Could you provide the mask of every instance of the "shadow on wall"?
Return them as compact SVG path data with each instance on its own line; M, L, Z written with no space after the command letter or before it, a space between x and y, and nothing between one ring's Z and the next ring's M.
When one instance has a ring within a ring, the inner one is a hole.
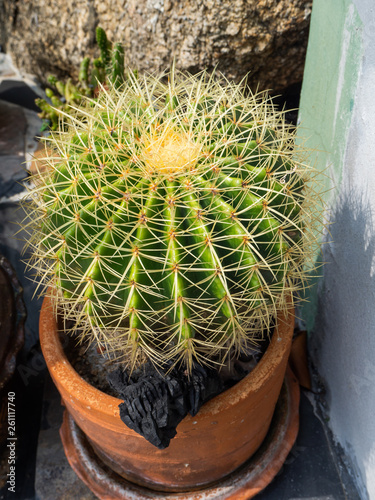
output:
M375 309L375 235L372 223L373 213L368 193L352 190L342 194L331 217L329 240L323 247L325 265L318 292L318 308L314 331L310 339L310 354L313 362L322 378L326 391L326 404L331 427L336 438L345 449L362 486L375 481L373 474L373 465L375 450L375 424L373 416L375 412L375 338L374 331ZM367 493L363 492L363 498L368 498ZM356 463L356 455L362 463Z

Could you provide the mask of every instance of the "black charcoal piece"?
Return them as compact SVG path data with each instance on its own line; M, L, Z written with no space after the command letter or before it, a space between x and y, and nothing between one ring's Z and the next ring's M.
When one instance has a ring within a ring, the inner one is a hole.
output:
M223 384L216 370L206 368L196 364L193 368L191 376L187 376L184 370L175 369L168 371L169 366L163 371L156 369L151 362L148 362L139 369L133 372L130 377L126 371L118 369L108 374L108 382L124 401L119 406L121 419L128 427L141 435L157 448L162 449L168 447L170 441L176 434L176 427L187 414L196 415L203 403L223 391Z
M223 391L223 383L216 370L207 368L195 363L193 368L191 377L188 385L189 391L189 411L192 416L196 415L203 404L216 395Z
M160 374L155 369L153 378L150 375L150 371L148 368L144 376L140 376L137 381L121 389L121 391L124 402L119 405L121 418L126 425L144 437L152 444L160 449L164 449L169 445L170 439L175 436L177 425L187 413L187 408L181 413L180 403L176 409L173 395L169 389L169 382ZM177 390L174 383L174 392L181 393L181 389Z

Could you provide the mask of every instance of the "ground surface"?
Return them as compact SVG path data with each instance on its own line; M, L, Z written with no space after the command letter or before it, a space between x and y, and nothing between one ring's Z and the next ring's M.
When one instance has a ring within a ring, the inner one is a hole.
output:
M40 121L36 115L33 100L35 96L30 86L25 84L0 53L0 251L12 264L24 289L24 298L28 313L25 332L25 346L19 357L15 378L8 389L16 393L16 424L17 432L16 493L9 492L5 483L8 471L8 449L2 450L0 458L0 500L90 500L96 498L78 478L67 463L58 433L62 418L62 409L59 396L46 371L38 340L38 319L41 301L32 297L35 289L21 257L23 245L22 234L15 235L18 229L15 223L20 222L23 216L18 204L24 190L22 181L26 175L26 163L36 146L35 136L39 133ZM279 474L263 493L258 495L258 500L357 500L359 497L337 451L331 444L325 425L314 413L315 400L312 394L302 393L300 410L301 414L300 432L296 443Z

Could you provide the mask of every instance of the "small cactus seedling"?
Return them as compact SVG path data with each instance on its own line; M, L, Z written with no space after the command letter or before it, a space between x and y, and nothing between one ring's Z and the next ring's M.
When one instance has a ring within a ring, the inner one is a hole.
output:
M187 76L174 71L161 77L130 78L120 87L103 88L96 100L90 100L66 114L65 125L47 140L53 153L48 159L50 170L34 178L35 188L30 192L33 257L31 262L46 287L56 291L65 318L73 320L81 335L97 342L133 368L138 359L150 358L155 364L180 363L189 371L194 362L215 363L259 340L279 311L289 306L293 292L304 286L308 259L315 239L313 229L316 195L313 190L312 169L306 164L294 142L294 132L285 122L283 112L276 111L266 94L247 94L241 85L220 82L216 76Z
M40 117L45 120L46 126L43 127L52 130L57 130L59 123L60 112L69 112L69 106L79 104L83 96L94 98L100 87L110 81L117 89L121 86L125 79L124 56L124 50L122 44L116 43L112 49L112 44L108 40L105 31L100 27L96 27L96 41L100 51L100 57L93 60L90 70L90 58L86 57L81 61L79 72L79 83L75 86L70 78L64 83L52 75L48 77L48 82L52 88L46 88L46 95L50 102L41 98L35 99L36 104L41 110Z

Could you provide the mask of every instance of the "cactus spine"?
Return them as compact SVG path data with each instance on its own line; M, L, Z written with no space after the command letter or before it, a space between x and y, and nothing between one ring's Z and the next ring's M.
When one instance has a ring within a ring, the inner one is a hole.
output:
M283 113L277 112L264 94L245 95L241 85L223 84L205 74L195 77L172 72L167 83L156 77L137 79L131 75L121 89L103 90L96 101L90 99L78 112L66 117L66 128L54 133L49 142L54 152L49 160L50 172L37 176L31 198L34 254L31 262L46 286L53 286L67 318L73 319L84 335L105 346L121 360L132 366L145 356L160 364L167 360L182 362L189 370L194 360L204 363L216 362L258 340L280 309L285 308L292 292L304 286L306 262L314 239L312 228L314 194L311 190L311 173L294 144L293 131L285 124Z

